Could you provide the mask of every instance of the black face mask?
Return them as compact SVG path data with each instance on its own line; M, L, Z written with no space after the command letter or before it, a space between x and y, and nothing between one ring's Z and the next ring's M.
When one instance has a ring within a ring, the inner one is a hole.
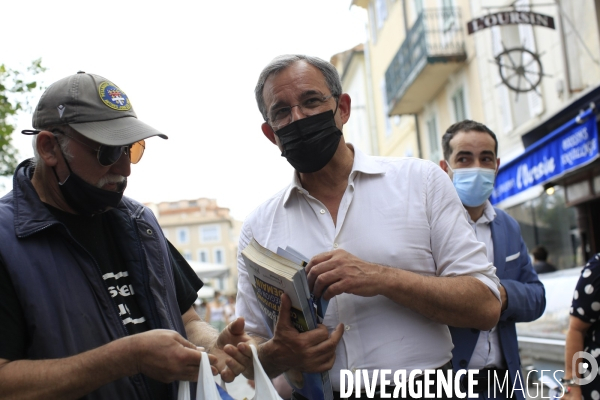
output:
M337 149L342 133L337 127L335 123L333 110L330 110L325 112L297 120L278 130L274 133L279 137L283 150L282 155L293 166L295 170L301 173L311 173L321 170L333 157Z
M102 189L90 184L77 175L73 173L63 153L63 158L70 172L70 174L62 184L54 168L53 170L59 185L60 190L68 205L79 214L89 216L106 211L109 207L113 208L117 207L121 200L125 189L127 185L127 179L123 182L122 186L118 192L111 191Z

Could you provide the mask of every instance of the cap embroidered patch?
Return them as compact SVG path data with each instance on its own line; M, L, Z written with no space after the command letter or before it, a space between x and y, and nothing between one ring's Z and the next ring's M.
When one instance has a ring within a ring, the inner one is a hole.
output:
M129 100L127 95L120 89L115 85L109 82L102 82L99 87L99 93L100 97L104 104L112 109L119 111L127 111L131 109L131 104Z

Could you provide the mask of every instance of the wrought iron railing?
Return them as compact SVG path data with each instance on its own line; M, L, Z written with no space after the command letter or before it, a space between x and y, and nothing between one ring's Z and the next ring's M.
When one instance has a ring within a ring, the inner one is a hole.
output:
M418 75L427 63L459 61L464 61L466 57L464 34L459 8L437 8L433 9L424 9L419 15L386 72L386 92L388 103L392 103L397 97L402 95Z

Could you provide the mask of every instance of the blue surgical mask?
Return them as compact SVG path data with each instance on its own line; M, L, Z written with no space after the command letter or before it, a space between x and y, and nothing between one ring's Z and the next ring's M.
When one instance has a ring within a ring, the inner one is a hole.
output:
M494 169L482 168L458 168L454 171L447 162L448 167L453 173L453 183L460 199L463 205L470 207L476 207L481 205L489 198L493 191L496 172Z

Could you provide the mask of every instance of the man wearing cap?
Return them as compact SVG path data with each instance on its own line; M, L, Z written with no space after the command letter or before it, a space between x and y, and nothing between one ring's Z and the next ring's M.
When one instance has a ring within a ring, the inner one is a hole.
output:
M290 246L311 259L306 267L310 288L314 295L330 300L323 324L313 331L298 333L290 322L290 299L282 296L280 316L273 333L265 323L243 257L238 257L239 282L236 314L245 316L248 332L264 339L258 353L266 372L274 376L286 371L319 372L329 370L335 400L344 397L342 371L361 371L379 384L377 374L382 371L437 369L448 371L452 344L447 324L487 330L496 324L501 309L493 265L486 259L484 246L477 241L464 216L464 210L448 179L435 164L420 159L371 157L343 140L342 127L350 119L351 97L342 91L339 75L331 64L318 58L302 55L284 55L274 59L261 72L255 90L257 105L263 117L262 132L295 169L291 183L252 212L245 221L240 234L240 252L253 239L273 251ZM374 398L386 398L378 387ZM299 393L294 393L294 399L304 400ZM364 379L356 385L365 388Z
M196 380L201 357L196 345L209 349L214 373L220 372L225 381L230 381L249 363L234 346L250 339L244 334L244 319L235 320L220 334L199 318L192 307L202 283L183 259L165 238L153 214L143 205L123 196L132 163L138 162L143 154L145 139L152 136L168 137L137 119L127 95L118 86L99 76L81 72L52 84L41 97L33 116L34 130L22 132L34 135L34 158L21 163L15 172L13 190L0 200L0 385L0 398L175 399L177 380Z

